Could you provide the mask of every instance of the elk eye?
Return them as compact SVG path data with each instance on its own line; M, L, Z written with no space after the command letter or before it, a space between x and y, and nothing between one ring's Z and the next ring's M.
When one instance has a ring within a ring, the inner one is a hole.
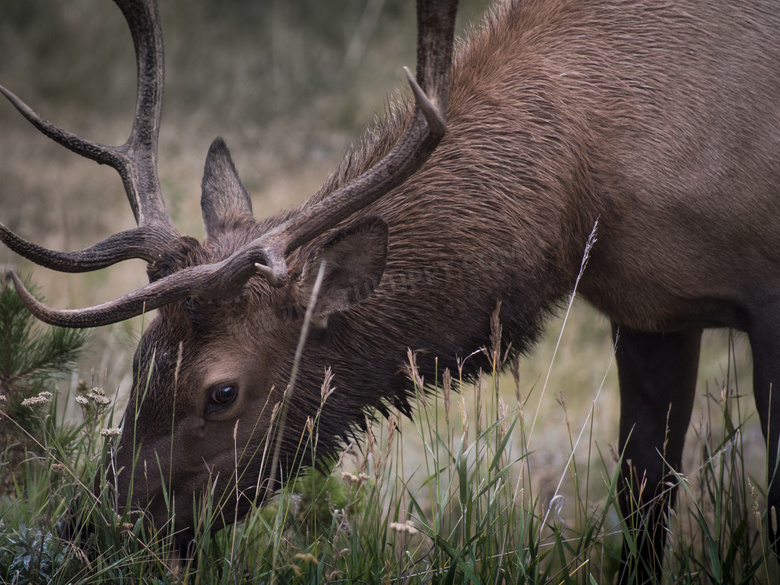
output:
M211 394L211 401L216 405L221 406L225 406L233 402L236 398L238 394L238 390L236 385L228 384L220 385L213 388Z

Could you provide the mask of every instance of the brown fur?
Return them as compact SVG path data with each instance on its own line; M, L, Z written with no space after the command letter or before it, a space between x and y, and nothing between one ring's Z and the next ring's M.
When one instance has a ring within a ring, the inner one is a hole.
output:
M416 176L358 215L382 218L389 228L389 246L379 287L363 302L329 315L307 344L283 442L287 474L306 420L317 412L325 368L333 367L335 392L325 405L320 424L318 457L334 453L344 438L363 425L365 413L395 405L408 413L409 382L401 370L408 347L419 352L418 364L425 379L434 380L434 357L442 369L489 343L491 313L500 301L505 344L522 353L535 339L547 314L573 289L586 241L598 218L598 240L579 288L582 295L620 328L649 333L727 326L747 330L780 302L780 231L777 226L780 171L780 10L776 2L715 2L708 0L526 0L499 5L460 49L453 68L447 136ZM191 527L192 494L201 495L219 471L219 484L229 491L234 455L233 429L238 422L238 447L261 453L271 408L286 387L305 302L295 284L328 236L324 235L289 258L293 283L279 291L254 278L238 298L208 302L193 300L164 308L144 335L135 365L138 382L126 418L120 460L129 470L133 442L142 444L140 464L152 465L155 451L166 470L174 411L172 488L177 492L177 527ZM163 275L192 264L217 261L298 211L292 210L249 226L245 209L222 221L202 246L188 239L177 254L167 254L149 273ZM403 100L349 155L308 206L370 167L393 146L407 124L412 107ZM223 379L241 384L238 403L213 420L208 417L208 388ZM135 503L150 506L157 523L166 521L158 480L136 480ZM240 485L250 499L262 477L260 458L243 455ZM133 408L147 394L132 434ZM470 375L486 364L477 358L467 362ZM144 386L153 355L156 365L147 390ZM129 474L125 471L119 486L125 490Z

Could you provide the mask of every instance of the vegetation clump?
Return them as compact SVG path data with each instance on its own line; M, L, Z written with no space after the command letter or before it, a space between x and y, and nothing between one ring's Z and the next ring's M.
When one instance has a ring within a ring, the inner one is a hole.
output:
M200 529L183 552L171 526L156 532L139 512L128 512L116 498L108 472L121 430L114 424L112 402L101 387L81 382L74 395L59 396L80 406L81 421L64 420L57 410L55 381L77 362L84 341L80 336L36 326L4 280L0 296L2 335L3 432L12 427L20 458L0 502L0 583L154 584L465 583L591 584L615 582L623 537L630 548L638 549L617 505L619 453L604 457L590 431L598 407L595 401L583 424L577 422L563 393L556 399L563 422L562 469L541 470L558 478L539 480L539 468L531 442L536 417L522 388L517 364L511 368L515 392L505 390L508 381L498 375L507 356L485 349L492 367L472 385L464 382L461 371L445 371L424 386L410 352L408 372L415 394L413 423L396 412L386 422L366 421L367 432L348 446L340 460L317 466L330 472L312 471L290 479L273 497L254 507L243 521L217 531L226 521L214 492L203 496L197 517ZM708 392L709 420L692 441L698 442L700 457L688 467L688 475L669 479L683 485L672 532L665 555L664 578L676 583L775 583L778 570L761 536L762 496L742 469L742 423L734 413L739 395L729 373L719 396ZM311 449L316 462L317 416L300 439L299 449ZM321 402L338 390L337 381L325 372ZM491 337L494 348L500 347L501 326L494 318ZM138 473L167 472L140 465ZM9 445L5 443L3 464L9 468Z
M46 423L49 403L55 400L57 382L72 372L83 355L88 336L87 331L42 326L23 304L13 287L9 276L4 272L0 272L0 463L4 468L0 475L0 495L7 493L12 487L18 465L27 450L31 448L42 439L42 427Z

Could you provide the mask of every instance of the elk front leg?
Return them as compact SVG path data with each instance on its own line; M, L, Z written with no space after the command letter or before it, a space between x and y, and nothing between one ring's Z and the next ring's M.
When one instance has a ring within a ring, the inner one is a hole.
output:
M776 303L751 315L748 332L754 362L753 379L756 405L767 446L767 517L769 541L776 553L780 555L780 531L778 530L780 521L780 475L778 459L778 443L780 439L780 391L777 390L780 385L780 303Z
M629 545L624 543L620 583L643 583L660 577L667 526L668 509L675 501L676 486L665 484L673 469L680 470L685 435L689 424L695 394L701 334L701 330L660 333L641 332L613 325L613 336L616 346L621 402L620 431L620 447L623 454L619 500L623 514L639 550L639 560L629 558Z

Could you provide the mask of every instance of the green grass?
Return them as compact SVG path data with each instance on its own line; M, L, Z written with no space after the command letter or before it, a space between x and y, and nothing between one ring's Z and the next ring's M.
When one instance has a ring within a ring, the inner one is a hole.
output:
M591 400L572 401L563 393L550 394L557 383L552 375L543 413L534 421L540 382L525 386L521 366L509 377L486 371L475 386L464 383L459 372L442 372L434 394L417 393L414 421L395 416L371 426L371 431L348 449L329 475L309 472L288 485L265 507L253 510L243 522L210 536L201 533L194 544L190 561L176 561L170 531L152 532L139 516L116 516L100 464L118 440L100 432L115 425L116 413L88 398L79 421L62 420L62 403L36 407L44 430L39 442L31 441L12 494L0 501L0 582L22 583L612 583L625 531L614 499L618 467L614 450L600 444L594 418L610 404L601 401L613 367L608 358ZM742 461L755 420L743 421L738 379L728 363L726 378L703 398L705 418L695 425L687 446L693 457L681 479L680 500L672 519L664 571L668 583L771 583L778 577L776 562L763 548L763 476L752 477ZM560 465L538 460L544 417L558 418ZM58 539L58 522L67 511L75 525L92 526L75 543ZM219 502L206 498L199 517L205 528L218 517ZM316 436L316 424L301 448L310 448ZM58 400L73 402L76 396L65 394ZM580 327L587 314L572 317ZM90 396L86 385L77 395ZM415 379L412 355L409 374ZM497 367L501 357L491 354ZM97 495L87 488L97 484Z

